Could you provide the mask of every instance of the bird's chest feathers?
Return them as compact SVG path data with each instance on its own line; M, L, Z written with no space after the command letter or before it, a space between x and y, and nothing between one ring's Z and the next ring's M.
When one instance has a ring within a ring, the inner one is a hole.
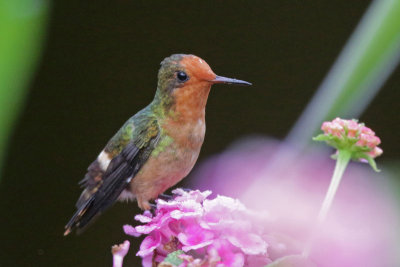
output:
M196 122L188 122L183 124L167 120L161 125L162 133L159 141L151 155L152 172L152 176L164 179L169 179L178 181L188 174L193 167L197 159L204 139L205 129L205 124L204 119L199 118Z
M153 151L152 155L162 163L167 165L166 168L177 169L177 171L181 170L187 174L193 166L198 156L204 139L205 131L205 123L203 118L198 118L198 120L183 123L172 121L166 121L162 127L163 131L162 137L157 145L157 148Z
M132 191L135 195L139 195L144 199L153 199L170 187L174 185L186 176L192 169L197 159L204 139L205 127L204 119L199 120L195 123L188 123L184 125L178 125L167 122L162 126L162 133L158 142L149 159L133 180L131 185Z

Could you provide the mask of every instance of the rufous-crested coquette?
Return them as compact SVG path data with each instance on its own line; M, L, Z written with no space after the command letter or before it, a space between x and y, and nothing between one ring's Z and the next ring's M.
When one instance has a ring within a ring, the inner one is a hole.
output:
M151 208L149 201L157 198L160 194L180 181L191 171L198 157L205 135L205 107L212 84L223 83L245 85L252 85L245 81L218 76L214 73L204 60L194 55L175 54L161 61L161 67L158 73L158 81L156 93L153 102L130 118L110 140L94 162L90 164L86 175L80 183L84 189L76 204L77 210L65 227L65 235L69 234L75 227L78 231L84 227L96 216L100 214L118 200L131 199L137 199L139 208L147 210Z

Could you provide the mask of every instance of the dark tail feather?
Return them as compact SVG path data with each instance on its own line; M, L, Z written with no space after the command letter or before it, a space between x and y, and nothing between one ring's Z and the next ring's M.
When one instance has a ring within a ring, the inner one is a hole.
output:
M66 224L65 229L64 236L68 235L68 234L76 228L82 228L87 224L90 219L89 220L85 220L85 223L82 223L82 219L85 218L86 211L90 208L91 204L92 204L93 198L89 198L86 202L81 204L79 208L74 214L68 223Z
M77 203L77 210L65 227L66 229L63 235L67 235L76 228L79 231L87 225L91 221L114 203L118 198L122 192L128 185L131 180L137 173L148 157L151 151L144 149L140 150L135 144L128 144L123 150L122 152L112 159L103 176L103 181L98 186L94 188L89 189L85 189ZM151 142L156 142L158 139L158 134L157 137L153 138ZM150 146L151 149L154 146Z
M96 192L90 196L87 200L83 201L84 197L79 199L77 205L78 209L72 217L65 227L66 229L63 235L68 235L71 231L77 228L78 232L82 232L84 227L88 225L91 221L114 203L118 198L121 193L126 187L129 184L130 178L118 179L118 177L128 177L132 172L132 167L128 166L126 162L122 162L115 172L111 174L108 178Z

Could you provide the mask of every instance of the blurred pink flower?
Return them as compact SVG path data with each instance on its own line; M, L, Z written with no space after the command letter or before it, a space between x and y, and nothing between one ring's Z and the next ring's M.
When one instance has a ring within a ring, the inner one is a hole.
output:
M187 192L181 189L177 189L172 192L177 196L167 202L158 198L154 217L150 212L146 212L142 215L138 215L134 218L144 224L134 227L125 224L124 230L128 235L138 236L142 234L148 235L143 241L137 255L143 258L143 266L152 266L154 258L157 263L162 262L169 253L179 250L184 251L187 255L183 256L184 262L192 264L196 262L203 264L212 262L216 266L265 266L270 260L267 251L266 233L263 224L254 223L264 219L259 215L246 209L244 205L237 200L228 197L218 196L213 199L206 199L212 191L193 191Z
M248 207L259 212L266 210L275 218L268 226L269 235L267 238L269 258L274 261L286 255L298 253L298 247L302 247L312 231L334 167L334 163L325 151L315 150L299 151L285 143L272 141L266 138L252 138L235 144L224 153L212 157L195 169L190 186L201 189L213 188L214 193L228 195L238 198ZM385 171L378 175L361 165L354 164L348 166L324 228L315 245L310 257L319 267L356 266L370 267L391 266L399 266L398 255L400 230L400 207L393 194L392 187ZM372 130L365 127L360 131L371 134ZM344 127L338 123L335 128Z

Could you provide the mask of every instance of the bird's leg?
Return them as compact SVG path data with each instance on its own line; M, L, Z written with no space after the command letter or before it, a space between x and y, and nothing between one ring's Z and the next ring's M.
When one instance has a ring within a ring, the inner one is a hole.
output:
M149 204L151 208L150 207L150 211L154 217L156 214L157 205L152 203L151 203Z
M168 201L173 199L177 196L179 195L177 194L172 193L171 195L163 193L158 196L158 198L159 198L163 200ZM179 188L186 192L191 192L192 190L193 189L183 188Z
M137 200L139 208L143 210L149 210L151 209L151 205L148 200L144 200L144 199L138 196L137 195Z

